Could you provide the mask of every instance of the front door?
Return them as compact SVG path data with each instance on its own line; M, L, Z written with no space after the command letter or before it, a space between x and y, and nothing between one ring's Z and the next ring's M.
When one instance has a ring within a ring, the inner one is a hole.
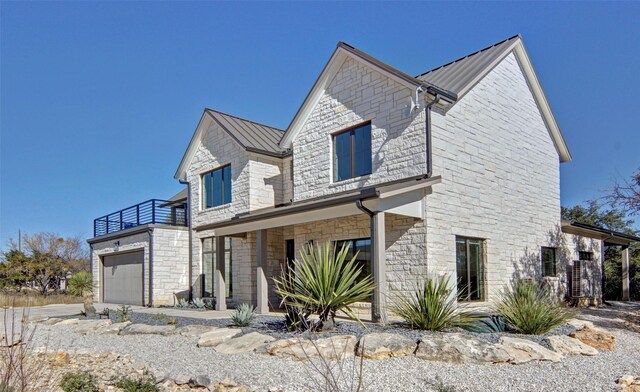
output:
M295 259L295 244L293 239L289 239L285 241L286 251L286 255L287 265L290 270L293 270L293 262Z

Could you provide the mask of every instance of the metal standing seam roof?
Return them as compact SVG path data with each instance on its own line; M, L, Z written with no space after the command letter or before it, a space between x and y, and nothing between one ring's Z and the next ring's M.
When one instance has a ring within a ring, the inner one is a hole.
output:
M272 154L281 155L284 151L277 145L284 133L284 130L272 127L207 108L206 113L223 129L239 143L242 147L256 150Z
M521 39L520 35L516 35L512 37L443 65L417 76L417 78L426 82L455 93L459 98L470 89L470 84L477 76L486 71L487 66L504 56L506 51L512 44Z

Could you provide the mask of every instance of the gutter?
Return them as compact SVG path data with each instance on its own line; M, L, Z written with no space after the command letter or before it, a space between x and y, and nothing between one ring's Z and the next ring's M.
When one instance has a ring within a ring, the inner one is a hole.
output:
M376 215L378 213L372 211L363 205L362 201L364 200L361 197L359 200L358 198L355 202L357 208L362 211L370 217L372 217Z
M192 232L191 209L191 187L190 182L178 179L179 183L187 186L187 208L186 215L188 231L188 240L189 244L188 251L188 260L189 264L188 273L188 298L190 302L193 298L192 287L193 283L192 278L192 245Z
M426 157L427 160L426 165L426 173L425 177L432 177L432 143L431 120L431 113L433 105L437 104L441 99L440 95L436 92L434 99L426 105L426 110L425 108L426 115L425 124L426 131L425 129Z

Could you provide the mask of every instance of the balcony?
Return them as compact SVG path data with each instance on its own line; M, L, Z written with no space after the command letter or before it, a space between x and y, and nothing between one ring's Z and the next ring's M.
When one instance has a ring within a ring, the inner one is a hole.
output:
M175 226L187 226L187 206L184 200L180 201L170 201L155 199L149 200L104 216L94 220L94 237L105 235L147 224L159 224Z

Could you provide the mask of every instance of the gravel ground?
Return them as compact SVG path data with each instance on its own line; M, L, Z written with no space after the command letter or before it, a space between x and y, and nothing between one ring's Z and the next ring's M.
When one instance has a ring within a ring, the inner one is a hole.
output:
M438 378L446 385L454 386L457 391L617 391L615 380L625 374L640 375L640 334L622 329L623 324L608 321L620 315L597 311L588 311L584 316L598 325L605 326L617 337L615 353L601 352L595 357L565 357L561 363L531 363L523 365L458 365L421 360L411 357L364 362L364 384L367 391L423 391L434 390L428 386ZM170 375L207 375L213 380L221 380L228 377L240 383L265 389L277 387L293 391L320 389L316 383L318 373L313 370L312 364L250 353L246 354L228 355L217 354L211 349L196 347L197 339L180 336L84 336L76 334L68 327L52 327L40 326L36 338L35 346L47 344L50 349L89 349L97 351L112 351L130 355L137 360ZM277 317L258 317L252 328L278 337L283 333ZM337 332L363 334L362 328L356 324L341 322ZM181 318L178 325L194 323L227 326L227 320L189 320ZM144 315L136 315L133 322L162 323ZM385 329L418 337L419 332L394 327ZM352 374L351 359L344 362L346 375ZM498 339L492 334L478 334L489 340ZM368 331L377 331L383 328L372 326ZM565 332L567 327L561 327L560 332Z

